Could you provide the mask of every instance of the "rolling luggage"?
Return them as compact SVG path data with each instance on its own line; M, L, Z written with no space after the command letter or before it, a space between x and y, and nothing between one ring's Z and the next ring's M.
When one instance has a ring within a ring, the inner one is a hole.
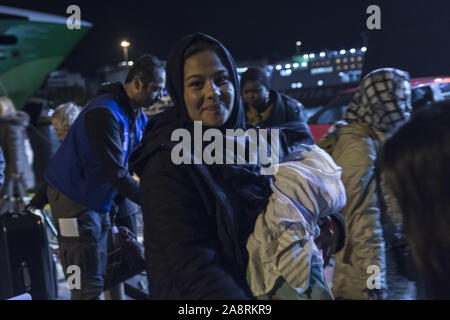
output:
M44 222L40 217L24 209L23 199L20 195L15 197L9 195L3 196L0 214L0 299L6 299L26 293L30 294L33 300L50 300L57 299L57 274L56 265L52 251L49 245Z

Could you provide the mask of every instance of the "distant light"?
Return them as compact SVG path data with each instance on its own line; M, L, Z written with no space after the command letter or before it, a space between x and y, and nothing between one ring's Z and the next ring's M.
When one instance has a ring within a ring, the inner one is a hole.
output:
M291 86L291 88L294 88L292 89L297 88L297 84L296 83L292 83Z
M302 62L301 66L303 67L307 67L307 63L306 62Z
M273 70L274 67L271 65L267 65L269 66L265 66L270 70Z
M442 78L437 78L433 81L436 82L441 82L442 80Z
M121 62L122 67L123 66L126 66L128 64L126 63L128 62L125 61Z
M352 48L351 50L350 48L350 53L352 53L352 54L356 52L356 49Z
M309 55L308 57L308 54L304 54L303 57L304 59L308 59Z
M297 41L296 44L297 46L301 46L301 41Z
M311 58L311 59L315 57L315 55L316 54L313 53L309 54L309 58Z
M48 117L51 117L53 115L54 111L54 109L50 109L48 112Z
M342 76L340 77L344 76L344 73L343 72L339 72L339 76Z
M168 93L168 91L167 90L163 90L162 93L163 95L167 95Z
M325 52L321 52L320 55L320 57L325 57Z
M237 68L237 72L239 73L243 73L247 71L249 69L247 67L243 67L241 68Z
M362 52L366 52L367 50L367 48L366 47L362 47L361 50Z
M291 64L286 64L285 67L286 69L290 69L291 68Z
M294 68L298 68L299 66L299 64L298 63L294 63L293 66Z
M129 66L133 66L134 64L134 62L133 61L129 61L128 64Z
M318 86L322 86L324 82L321 80L320 80L317 82Z
M286 69L288 70L281 70L280 73L281 76L284 77L290 76L292 74L292 70L290 69Z
M342 49L341 51L340 49L340 54L343 55L346 53L346 50Z
M297 84L297 88L302 88L302 86L303 86L301 82L298 82Z
M131 44L127 41L122 41L121 44L122 47L129 47L130 45Z
M281 70L282 68L282 66L281 65L277 65L276 68L276 70Z

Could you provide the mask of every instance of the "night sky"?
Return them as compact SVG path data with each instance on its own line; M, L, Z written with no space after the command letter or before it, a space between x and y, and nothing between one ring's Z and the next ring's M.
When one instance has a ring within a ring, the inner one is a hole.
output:
M132 43L128 53L132 59L145 52L149 52L165 60L171 48L177 40L195 31L200 31L214 36L225 44L237 60L245 60L265 57L274 58L286 57L295 53L295 43L298 39L303 43L302 50L337 49L342 47L359 46L363 43L361 32L364 28L367 15L362 1L281 1L277 0L205 1L104 1L92 0L88 1L72 0L44 1L0 0L3 5L67 16L66 9L70 4L77 4L81 9L81 19L95 24L93 28L70 54L62 66L74 71L89 72L105 64L116 63L123 57L120 41L125 38Z
M193 32L199 31L212 35L224 43L237 61L268 58L271 63L294 54L296 40L302 41L301 52L316 51L322 49L358 48L364 44L363 31L366 35L375 32L367 30L366 21L369 16L365 11L370 4L378 4L381 8L382 31L378 32L383 38L390 37L389 47L380 49L392 49L406 33L411 39L407 46L416 41L416 35L408 31L412 28L423 29L421 25L430 21L439 26L435 17L437 13L443 20L449 20L449 5L447 0L395 0L341 0L337 1L303 0L251 0L229 1L220 0L200 1L187 1L155 0L143 1L130 0L116 1L92 0L88 1L70 0L46 1L0 0L0 4L66 16L66 10L69 5L76 4L81 8L81 19L93 23L93 27L65 60L61 67L88 74L107 64L117 63L123 59L123 51L119 44L124 38L131 42L129 57L133 59L146 52L152 53L161 59L166 60L171 47L181 38ZM424 20L420 16L431 4L435 4L433 10ZM399 49L399 60L404 59L405 44ZM431 44L434 40L428 31L423 35Z

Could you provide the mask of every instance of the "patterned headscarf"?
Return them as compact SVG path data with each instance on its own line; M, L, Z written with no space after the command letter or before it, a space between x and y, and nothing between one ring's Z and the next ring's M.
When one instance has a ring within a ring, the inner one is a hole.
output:
M382 132L390 132L409 119L409 113L411 110L411 99L410 78L409 73L398 69L390 68L381 68L373 71L364 77L359 86L359 90L353 97L344 115L344 119L349 123L354 122L363 122Z

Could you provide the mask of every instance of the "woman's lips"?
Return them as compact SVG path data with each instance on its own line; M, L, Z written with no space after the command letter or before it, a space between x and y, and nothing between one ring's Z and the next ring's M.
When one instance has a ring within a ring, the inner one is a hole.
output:
M220 104L216 104L214 105L208 106L203 108L203 111L214 112L219 112L222 107L222 105Z

